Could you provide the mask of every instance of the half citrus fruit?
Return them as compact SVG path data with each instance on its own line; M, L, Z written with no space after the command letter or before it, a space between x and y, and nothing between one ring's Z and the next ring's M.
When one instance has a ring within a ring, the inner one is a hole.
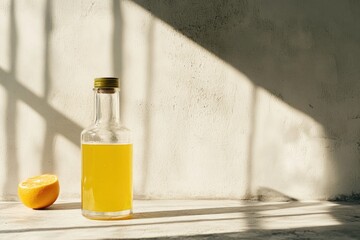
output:
M57 176L49 174L42 175L29 178L19 183L18 188L18 194L21 201L24 205L30 208L36 209L40 209L45 208L53 204L56 200L59 194L60 188Z

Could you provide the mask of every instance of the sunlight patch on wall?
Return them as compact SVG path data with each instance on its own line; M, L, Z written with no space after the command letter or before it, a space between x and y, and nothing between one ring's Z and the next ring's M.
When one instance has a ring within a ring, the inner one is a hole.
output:
M60 199L79 199L80 193L80 184L81 180L80 178L81 164L81 160L79 148L65 137L59 134L54 137L54 162L56 165L55 173L58 175L61 188L65 190L60 192Z
M18 159L13 159L13 161L18 161L18 165L19 169L17 169L19 176L20 179L25 179L31 176L38 175L42 174L41 169L43 153L47 149L44 149L44 143L46 128L45 122L44 118L35 111L28 105L21 101L17 101L17 119L15 120L16 132L16 150ZM45 159L45 161L51 161L51 159ZM12 138L14 136L8 136L8 138Z
M135 129L134 142L138 146L134 156L135 186L135 194L157 198L169 198L210 196L214 198L225 196L232 198L243 196L246 188L246 158L249 146L250 111L252 107L252 83L246 76L225 62L187 38L137 5L130 2L123 3L124 24L124 78L128 88L133 91L124 93L126 106L125 117L131 128Z
M285 103L276 96L261 88L258 88L258 100L256 118L256 149L254 153L255 172L254 179L257 186L268 187L276 189L280 189L287 195L302 199L305 196L309 197L322 194L323 188L323 180L326 176L326 163L329 161L326 147L327 141L325 132L322 125L309 116Z
M100 76L109 76L113 75L111 54L112 50L112 6L110 1L81 1L71 2L67 1L63 2L54 2L51 8L50 16L53 23L51 35L49 63L49 70L51 74L51 78L46 80L51 81L49 92L48 102L51 106L65 116L83 127L87 126L91 123L93 111L92 92L94 78ZM61 8L61 12L56 10Z
M45 1L37 1L33 2L25 1L15 1L15 14L16 24L12 30L17 31L17 40L13 39L10 47L14 48L12 54L16 52L16 56L11 56L16 59L16 71L17 80L25 87L32 91L36 95L40 97L44 96L45 87L44 80L46 82L44 74L46 62L45 61L45 25L50 24L45 21ZM15 46L15 40L17 44Z

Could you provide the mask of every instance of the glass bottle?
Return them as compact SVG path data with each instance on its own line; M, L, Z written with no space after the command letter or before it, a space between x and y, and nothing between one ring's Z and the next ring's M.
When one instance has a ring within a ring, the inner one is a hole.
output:
M81 193L81 201L82 213L85 217L93 219L117 219L129 217L132 212L132 145L130 139L130 131L120 123L120 97L119 80L116 78L96 78L94 81L95 103L95 117L93 123L81 133L82 172Z

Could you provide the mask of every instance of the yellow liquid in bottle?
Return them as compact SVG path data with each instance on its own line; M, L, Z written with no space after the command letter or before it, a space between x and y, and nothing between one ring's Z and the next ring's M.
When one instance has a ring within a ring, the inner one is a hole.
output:
M96 212L118 212L132 209L132 144L82 144L82 209L84 210Z

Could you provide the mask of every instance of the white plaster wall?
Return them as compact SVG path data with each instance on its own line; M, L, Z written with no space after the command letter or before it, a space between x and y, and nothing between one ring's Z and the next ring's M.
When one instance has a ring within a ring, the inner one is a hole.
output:
M321 18L313 10L322 5L318 2L306 4L273 2L273 6L261 1L234 1L227 5L217 1L200 1L193 5L188 1L177 2L115 1L20 1L1 0L0 8L0 199L16 199L17 183L23 178L51 171L60 177L61 198L78 198L80 190L80 166L79 133L92 121L92 83L94 77L118 75L121 79L122 91L122 121L133 131L134 151L134 193L136 198L273 198L320 199L333 198L342 194L354 196L360 192L360 168L358 140L360 136L359 107L360 93L358 80L360 76L358 35L355 30L360 26L360 22L349 2L330 3ZM278 4L284 6L284 11L277 11Z

